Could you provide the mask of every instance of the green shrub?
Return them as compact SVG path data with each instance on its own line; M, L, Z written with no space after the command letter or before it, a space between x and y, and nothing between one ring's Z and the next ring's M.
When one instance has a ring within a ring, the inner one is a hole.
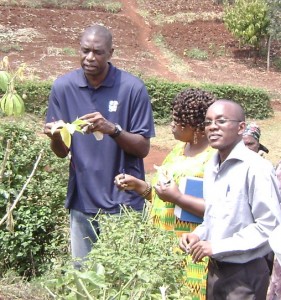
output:
M44 116L46 112L48 104L48 98L50 93L52 82L50 81L24 81L26 82L21 82L17 83L16 89L17 89L19 95L26 94L27 98L24 100L25 104L25 111L27 112L36 114L40 116Z
M29 176L41 149L44 149L43 156L36 171L19 202L13 212L14 232L9 231L3 224L0 233L0 274L4 273L6 270L11 269L16 271L21 275L28 277L43 274L47 269L51 267L58 254L62 257L67 254L68 250L66 234L68 224L67 213L63 206L66 193L67 180L68 176L68 161L57 159L51 151L49 146L49 142L45 137L41 137L35 132L34 128L30 128L27 122L14 121L2 119L0 129L0 161L3 161L7 140L11 140L11 150L4 171L3 177L0 181L0 211L1 219L5 215L7 207L13 203Z
M272 116L273 112L270 102L270 98L267 92L261 89L252 88L248 87L243 87L232 85L223 85L205 84L201 86L201 87L212 92L217 98L224 99L230 99L235 101L239 103L243 107L248 118L260 119L264 119Z
M145 80L146 87L151 98L152 105L154 117L155 122L159 124L164 124L170 121L171 115L171 103L176 94L182 90L183 88L192 87L190 84L179 84L171 82L165 81L161 81L155 78L151 78Z
M231 99L241 104L245 110L248 118L264 119L272 116L273 112L271 107L269 94L263 90L249 87L245 87L234 85L199 84L169 82L164 80L160 80L156 78L144 78L145 85L151 98L155 122L158 124L165 124L170 121L171 111L171 102L178 92L186 88L194 88L198 87L214 93L219 98ZM28 98L24 99L27 112L34 113L40 116L45 116L48 103L48 99L52 83L49 81L46 82L42 81L38 82L30 81L22 83L18 83L16 89L20 95L26 94Z
M247 87L242 87L234 85L226 85L204 84L198 85L186 83L176 83L163 81L153 78L144 80L151 98L155 122L159 124L164 124L170 121L171 111L171 102L179 91L188 88L201 88L211 92L219 98L230 99L240 103L245 110L248 118L264 119L270 117L273 113L270 103L270 98L268 93L264 90Z
M59 269L56 277L46 282L45 286L50 290L53 296L62 297L59 299L77 299L79 292L81 299L128 299L134 300L163 299L181 299L185 300L190 299L190 291L186 285L182 283L184 272L183 261L186 255L179 250L175 250L178 246L178 239L172 232L164 231L154 227L148 217L134 211L124 211L122 216L100 216L100 221L101 233L97 242L94 246L88 257L88 261L82 272L75 271L71 268L64 270L63 275ZM160 289L166 289L165 296L161 297ZM92 297L87 298L87 292Z

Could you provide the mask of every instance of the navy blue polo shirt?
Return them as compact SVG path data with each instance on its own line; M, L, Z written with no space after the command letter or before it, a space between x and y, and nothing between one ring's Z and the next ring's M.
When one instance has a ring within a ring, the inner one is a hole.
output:
M99 88L95 89L88 84L82 68L68 73L55 80L50 95L46 121L51 122L61 120L68 123L73 122L76 118L92 112L98 111L111 122L120 124L123 129L132 133L137 133L149 138L155 135L151 104L145 85L141 80L131 74L117 68L110 64L109 71L106 78ZM144 164L142 159L124 152L110 136L104 135L104 139L98 142L92 134L83 134L76 132L72 135L71 154L71 160L69 170L69 179L67 196L65 204L66 208L75 209L87 213L97 213L99 209L109 213L116 213L120 211L120 204L128 205L137 210L142 210L144 200L136 193L131 191L121 192L114 186L114 179L116 175L124 171L140 179L144 179Z

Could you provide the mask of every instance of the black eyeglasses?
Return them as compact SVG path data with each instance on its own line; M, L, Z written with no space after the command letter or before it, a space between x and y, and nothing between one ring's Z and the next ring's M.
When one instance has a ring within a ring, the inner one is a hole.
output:
M218 126L226 124L228 122L239 122L237 123L242 122L238 120L226 119L216 119L214 120L205 120L203 123L205 127L211 126L213 123Z

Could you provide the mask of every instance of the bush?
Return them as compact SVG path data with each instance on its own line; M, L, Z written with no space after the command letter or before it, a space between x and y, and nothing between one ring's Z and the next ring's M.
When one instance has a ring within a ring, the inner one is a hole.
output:
M19 95L26 94L27 98L24 100L25 104L25 108L26 112L30 113L34 113L40 116L44 116L46 114L48 102L48 98L50 93L52 82L50 81L26 81L21 83L17 83L17 87L16 88L18 92Z
M81 299L128 299L134 300L163 299L191 299L188 287L182 283L184 274L183 262L185 257L182 251L176 251L178 244L178 239L172 232L164 231L154 227L148 217L137 212L124 210L122 217L101 215L99 219L101 229L101 233L97 242L94 246L88 257L87 264L82 272L76 271L71 268L67 269L62 273L59 269L56 278L45 282L45 286L51 291L52 295L64 299L74 299L80 295ZM160 288L165 291L165 297L161 298ZM92 297L87 298L87 292Z
M198 87L209 91L215 94L219 98L231 99L241 104L245 110L247 118L264 119L272 116L273 111L270 105L270 99L269 95L266 91L259 89L234 85L199 84L169 82L164 80L160 80L156 78L143 78L144 81L151 99L153 109L154 119L157 124L165 124L170 122L171 114L171 102L178 92L186 88L194 88ZM21 95L25 93L27 95L27 99L25 99L26 111L30 113L34 113L40 116L44 116L46 112L52 82L34 82L28 81L23 83L18 83L17 88L18 93Z
M58 254L62 257L68 253L66 235L66 226L68 223L66 211L63 206L66 190L68 174L68 161L57 159L50 149L49 142L46 138L40 137L26 122L12 121L7 122L3 118L0 128L0 161L3 161L7 140L11 140L11 151L5 166L2 181L0 178L0 210L1 218L5 215L7 207L13 203L16 197L26 181L32 170L35 162L41 149L45 149L43 155L35 174L31 180L13 213L14 230L12 232L2 226L0 233L0 274L10 269L17 271L19 275L23 275L27 277L43 274L47 269L51 267Z
M224 99L230 99L237 102L242 106L245 111L247 117L255 119L264 119L272 116L273 112L270 102L270 98L267 92L261 89L231 85L222 85L206 84L201 86L204 89L208 90L214 94L217 98Z
M155 122L159 124L164 124L170 121L171 113L171 103L178 92L187 88L200 88L208 91L214 94L218 98L230 99L240 103L245 110L247 118L264 119L270 117L273 113L270 103L270 98L267 92L263 90L248 87L244 87L233 85L226 85L204 84L198 85L186 83L175 83L163 81L153 78L144 80L151 98Z

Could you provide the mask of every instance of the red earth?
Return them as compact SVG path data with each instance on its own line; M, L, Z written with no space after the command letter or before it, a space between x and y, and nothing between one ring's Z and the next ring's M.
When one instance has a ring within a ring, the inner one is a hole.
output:
M102 7L92 8L88 10L78 6L68 9L64 8L46 7L37 8L6 6L0 6L0 59L7 54L12 66L18 66L22 62L26 63L28 74L40 79L54 79L60 75L75 68L79 67L79 37L84 28L95 23L100 23L110 28L113 34L115 51L112 60L115 65L119 67L143 76L156 76L172 81L220 83L228 83L261 88L270 92L274 109L280 109L281 99L280 87L281 83L280 73L272 67L270 71L266 72L266 58L260 58L255 65L249 49L239 49L238 41L228 32L221 18L222 7L215 4L213 0L142 0L142 7L138 6L136 0L119 0L122 4L121 10L116 13L106 12ZM160 149L153 147L145 162L147 172L151 172L153 163L160 164L170 148ZM189 58L184 53L195 48L208 52L208 59L203 61ZM155 37L161 37L165 44L160 47L155 43ZM273 53L280 56L280 45L274 44ZM175 64L174 57L180 62ZM194 21L186 21L192 17ZM144 15L143 11L150 12Z

